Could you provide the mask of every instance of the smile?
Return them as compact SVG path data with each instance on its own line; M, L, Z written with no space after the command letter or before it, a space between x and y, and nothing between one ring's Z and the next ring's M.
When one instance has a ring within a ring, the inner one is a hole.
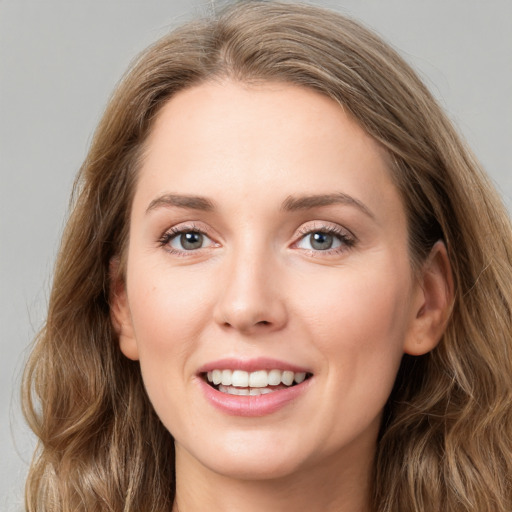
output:
M274 369L249 372L242 370L220 369L215 369L205 374L206 379L209 384L220 392L240 396L255 396L272 393L276 391L283 390L301 383L311 376L305 372L295 372L287 370Z

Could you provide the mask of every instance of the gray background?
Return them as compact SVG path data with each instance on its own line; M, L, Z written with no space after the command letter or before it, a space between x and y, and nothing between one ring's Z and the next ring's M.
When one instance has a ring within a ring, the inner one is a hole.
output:
M0 0L0 357L0 511L22 510L22 485L34 443L19 413L19 380L28 345L43 321L53 262L66 213L69 192L75 174L86 153L91 135L113 87L134 56L171 27L198 13L208 12L210 2L167 0L90 0L86 1L52 0ZM361 20L384 36L414 65L469 142L497 185L510 211L512 204L512 167L510 153L512 138L512 0L332 0L312 2L337 9Z

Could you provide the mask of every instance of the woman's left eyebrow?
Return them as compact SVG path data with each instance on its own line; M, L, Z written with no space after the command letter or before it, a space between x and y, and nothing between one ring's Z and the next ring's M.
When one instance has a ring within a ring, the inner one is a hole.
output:
M340 192L332 194L308 195L296 197L294 196L288 196L283 203L281 208L285 211L291 211L302 210L320 207L330 206L336 204L341 204L355 207L374 220L375 216L367 206L359 200L345 193Z
M210 199L200 196L183 195L171 194L165 194L151 201L151 202L146 210L146 214L155 209L161 207L174 207L205 211L212 211L216 208L214 204Z

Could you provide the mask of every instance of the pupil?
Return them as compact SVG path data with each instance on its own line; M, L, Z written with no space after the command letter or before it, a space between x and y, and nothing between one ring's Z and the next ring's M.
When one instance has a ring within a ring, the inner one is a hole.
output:
M180 239L181 244L184 249L188 250L197 249L201 247L203 242L203 234L196 232L190 232L181 234Z
M333 235L326 233L318 232L311 235L311 245L314 249L321 250L326 250L331 248L333 243Z

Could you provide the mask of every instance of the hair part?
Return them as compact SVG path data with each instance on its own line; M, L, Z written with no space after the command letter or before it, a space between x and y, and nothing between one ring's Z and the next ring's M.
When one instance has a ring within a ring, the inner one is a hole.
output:
M148 134L161 107L178 91L211 80L229 79L252 84L280 81L312 89L333 99L384 147L389 157L391 174L400 192L407 213L412 267L419 269L437 240L444 240L452 267L456 295L451 318L440 345L424 357L405 356L385 411L376 457L373 484L374 512L400 512L440 510L447 512L509 512L512 502L512 289L511 285L512 228L502 203L473 157L422 82L396 52L357 22L326 10L306 5L254 1L236 3L210 18L189 23L164 37L142 54L116 90L99 125L74 188L74 206L65 231L57 262L46 324L38 336L24 375L24 414L40 441L27 481L26 506L28 511L170 511L174 497L174 454L172 437L160 422L147 398L138 364L121 355L111 323L109 305L112 260L118 258L117 270L122 278L126 254L131 203Z

